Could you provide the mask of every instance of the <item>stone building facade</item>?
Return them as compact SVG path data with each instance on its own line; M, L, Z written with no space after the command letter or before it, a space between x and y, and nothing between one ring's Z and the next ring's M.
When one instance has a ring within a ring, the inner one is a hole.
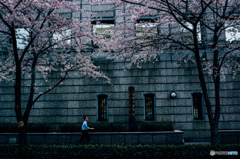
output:
M163 123L172 123L173 129L184 131L184 138L188 140L194 141L200 138L206 141L210 138L210 127L199 81L197 69L195 63L186 63L178 67L179 55L170 50L164 53L159 57L159 61L155 63L147 63L141 64L141 69L135 66L127 67L126 61L116 60L107 60L104 56L94 59L96 65L100 66L100 68L111 80L111 84L107 84L105 79L90 79L78 76L73 73L69 75L69 78L65 80L64 84L58 87L46 95L42 96L34 106L30 113L29 123L36 124L42 123L57 127L63 125L73 124L80 125L83 120L83 116L87 115L89 118L89 122L97 124L121 123L125 124L129 123L130 115L132 112L136 124L141 122L146 124ZM240 76L232 77L232 74L228 74L221 80L221 113L219 127L220 130L235 130L240 129ZM14 107L14 94L13 83L0 82L0 123L12 124L16 123ZM98 6L91 6L84 1L79 0L75 2L81 7L96 12L105 21L119 23L113 20L117 13L117 10L102 12L109 7L108 5ZM210 90L209 94L211 102L214 103L214 85L210 76L207 85ZM87 15L81 14L70 13L63 11L66 16L79 18L87 20ZM25 84L23 87L23 107L25 106L28 96L28 88ZM45 86L40 86L37 91L40 92L44 90ZM57 79L57 75L53 73L50 79ZM130 111L129 105L134 105L134 110ZM134 103L128 99L134 96ZM40 82L41 78L39 75L38 79ZM22 82L27 83L28 79Z

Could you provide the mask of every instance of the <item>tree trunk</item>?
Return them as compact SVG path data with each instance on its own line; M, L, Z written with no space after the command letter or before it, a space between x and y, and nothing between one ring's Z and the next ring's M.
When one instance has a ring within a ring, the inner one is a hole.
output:
M16 83L14 87L15 95L15 111L18 124L19 137L18 142L21 147L24 143L23 135L24 133L23 134L24 130L23 132L25 125L24 127L25 123L24 123L22 118L21 103L21 67L20 69L17 65L16 70Z
M19 146L18 151L18 158L23 158L24 153L23 155L23 149L27 142L26 125L22 126L24 127L20 127L18 128L19 132L19 138L18 143L19 145L18 148Z
M26 144L27 142L27 135L26 126L27 128L26 124L22 127L18 128L19 132L19 145L22 146Z
M214 145L219 143L218 136L218 126L220 115L220 76L218 71L215 75L214 79L215 91L215 112L214 121L211 125L211 144Z
M14 60L16 65L16 71L15 78L16 78L14 87L15 97L15 112L18 125L19 138L18 141L20 149L21 147L24 143L24 137L23 139L24 133L24 128L25 128L24 124L25 124L23 120L22 114L21 99L21 88L22 76L21 61L19 58L17 46L17 42L15 28L14 22L12 22L11 34L13 47L14 56Z
M21 145L23 144L22 135L22 128L24 127L24 123L22 118L21 101L21 73L22 69L21 71L21 66L19 62L16 62L16 81L14 86L15 96L15 111L18 124L19 136L19 144Z
M220 113L220 99L219 92L220 80L219 76L217 76L217 80L214 81L215 87L215 115L213 118L212 105L209 99L209 97L207 92L207 88L205 79L202 66L201 64L201 60L199 50L197 39L196 27L195 29L194 42L195 52L194 52L198 70L198 75L203 93L204 99L206 105L208 117L211 129L211 144L214 145L218 143L218 124ZM216 56L216 53L215 54Z
M35 58L32 64L31 77L31 86L30 90L29 97L26 109L22 119L24 123L23 127L20 128L19 133L19 140L21 145L23 145L27 144L27 126L28 120L32 106L33 106L33 100L34 92L36 91L34 91L36 75L35 71L36 61L37 58Z
M220 68L218 62L219 52L216 48L214 51L214 61L213 66L214 64L213 73L213 78L215 89L215 112L214 121L211 127L211 137L212 135L211 144L213 145L218 144L218 126L220 115ZM214 41L216 44L213 46L216 46L218 38L215 32L214 37Z
M214 145L215 145L219 143L218 140L218 123L213 122L215 123L211 124L211 144Z

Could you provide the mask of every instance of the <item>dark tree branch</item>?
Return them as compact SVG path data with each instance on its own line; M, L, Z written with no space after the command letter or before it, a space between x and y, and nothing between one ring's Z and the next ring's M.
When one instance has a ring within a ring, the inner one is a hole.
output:
M14 8L15 9L19 6L22 1L23 0L19 0L19 1Z
M232 53L232 52L240 49L240 45L239 47L237 47L225 53L221 61L219 67L219 71L224 63L224 59L225 60L228 54Z
M4 31L0 31L0 33L2 33L6 34L11 35L11 33Z
M46 94L52 90L56 87L63 81L65 80L68 74L72 69L69 69L65 74L63 78L52 87L46 91L38 95L33 102L32 106L33 104L34 106L34 104L42 95Z
M26 48L25 46L25 48L20 59L20 61L22 61L29 48L32 44L38 35L36 35L32 38L31 39L31 40L28 44ZM43 21L41 25L40 29L42 29L46 21L48 16L52 14L51 13L55 10L53 9L49 10L49 11L47 15Z
M11 29L12 28L10 24L8 24L6 20L3 18L2 14L0 14L0 18L5 25L9 28L10 31Z
M9 10L11 9L2 2L0 2L0 4L4 6L10 13L11 14L12 14L12 10Z

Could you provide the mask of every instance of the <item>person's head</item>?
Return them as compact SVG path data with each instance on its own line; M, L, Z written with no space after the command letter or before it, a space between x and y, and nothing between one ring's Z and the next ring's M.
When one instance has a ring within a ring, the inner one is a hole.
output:
M87 121L88 121L88 117L86 116L84 116L84 120Z

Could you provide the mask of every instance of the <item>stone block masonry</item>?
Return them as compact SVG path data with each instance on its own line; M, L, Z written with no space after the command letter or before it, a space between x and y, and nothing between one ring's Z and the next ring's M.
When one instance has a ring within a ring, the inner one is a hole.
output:
M204 117L200 122L194 119L194 113L192 93L197 92L202 92L198 77L197 67L195 63L186 63L178 66L179 59L190 52L185 50L178 54L169 49L159 55L158 61L154 63L149 62L140 64L141 68L137 68L135 64L129 67L127 62L120 59L110 60L105 58L105 53L93 59L95 64L99 67L100 71L104 72L111 80L111 84L106 84L106 80L100 79L86 78L73 72L69 74L63 85L59 86L48 94L44 95L36 102L31 111L29 119L29 124L47 124L54 128L56 125L73 124L81 124L83 121L83 116L89 116L89 122L97 124L123 123L128 124L129 120L129 103L128 88L132 85L135 89L135 121L140 122L151 123L170 122L175 129L184 131L184 139L188 138L195 139L204 137L210 139L210 128L204 101L202 102ZM240 129L240 83L240 74L235 78L228 72L225 77L221 82L221 113L219 125L219 129L223 130L232 129ZM0 126L4 124L16 124L16 120L14 108L14 82L8 82L0 81ZM119 25L125 18L117 16L123 8L120 7L115 10L107 10L112 4L91 6L88 1L72 0L74 2L85 10L95 12L98 17L103 16L103 19L108 19L115 20L115 25ZM171 142L175 137L168 138L154 135L152 139L147 136L130 135L125 137L121 134L111 137L111 142L121 143L129 140L133 143L144 142L162 143ZM153 107L154 119L150 122L146 120L146 103L144 95L149 93L154 94ZM106 121L99 121L99 114L98 95L107 95ZM23 76L22 91L22 106L24 111L29 95L29 87L26 85L30 83L29 78ZM211 103L214 105L214 85L211 77L206 75L207 78L206 82ZM84 22L89 22L89 18L88 13L70 13L74 18L79 18ZM57 140L58 143L66 139L70 144L79 137L78 135L73 135L69 138L65 136ZM56 81L59 77L57 72L51 72L49 79L51 81ZM46 91L47 85L39 85L35 93ZM43 137L48 139L50 143L57 142L52 135ZM37 84L42 83L42 78L40 72L37 72ZM177 95L175 99L171 98L170 93L174 91ZM103 137L106 142L110 142L110 137ZM42 137L34 136L37 143ZM61 10L64 14L68 15L68 10ZM100 140L97 135L92 137L97 141ZM211 52L206 57L212 59ZM6 141L16 141L12 138ZM0 141L6 140L0 137ZM114 19L115 15L120 18Z
M184 142L183 136L183 132L178 130L174 130L176 131L146 132L89 132L90 137L94 144L183 144ZM27 142L30 144L76 144L77 142L81 137L81 133L28 133ZM18 134L16 133L0 133L0 144L6 144L17 143L18 139ZM82 144L87 143L87 141L83 140Z

